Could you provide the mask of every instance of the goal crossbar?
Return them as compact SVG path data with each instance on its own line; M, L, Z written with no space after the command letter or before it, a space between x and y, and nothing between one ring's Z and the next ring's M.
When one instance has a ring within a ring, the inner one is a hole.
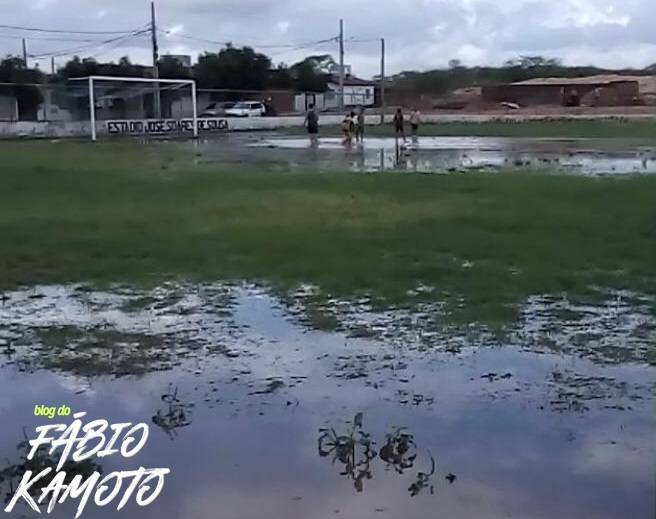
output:
M192 94L193 126L193 134L196 139L198 136L198 115L197 98L196 81L192 79L165 79L143 78L128 77L106 76L87 76L89 77L70 78L69 81L88 82L90 104L89 102L91 130L91 136L93 141L97 141L97 135L95 105L96 98L94 88L94 83L99 82L121 82L153 84L157 85L162 84L186 86L185 85L191 86ZM156 95L160 95L158 91Z

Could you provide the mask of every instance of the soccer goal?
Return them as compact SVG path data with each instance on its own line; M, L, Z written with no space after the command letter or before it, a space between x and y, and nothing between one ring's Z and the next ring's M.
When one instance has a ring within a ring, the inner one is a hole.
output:
M153 136L188 135L198 136L199 128L196 83L190 79L159 79L101 76L70 79L69 102L77 106L77 113L83 113L87 109L90 132L92 140L97 140L100 135Z

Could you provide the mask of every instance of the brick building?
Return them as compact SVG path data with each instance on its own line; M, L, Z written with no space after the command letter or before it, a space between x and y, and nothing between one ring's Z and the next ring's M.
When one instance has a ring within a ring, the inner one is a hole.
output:
M516 83L487 86L482 88L482 101L495 103L508 102L515 103L521 106L550 105L556 105L563 106L572 95L578 96L582 105L595 106L622 106L634 104L640 97L640 84L637 79L631 78L595 76L586 78L539 78Z

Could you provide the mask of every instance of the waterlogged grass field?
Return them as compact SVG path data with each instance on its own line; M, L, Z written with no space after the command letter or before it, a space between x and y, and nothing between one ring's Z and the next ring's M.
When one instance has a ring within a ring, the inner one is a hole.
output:
M63 405L111 423L149 423L152 433L138 460L112 456L67 465L69 475L134 470L137 466L169 468L172 472L150 514L180 519L221 515L224 519L357 517L367 519L543 517L617 519L649 517L652 512L656 379L656 214L654 173L588 176L577 170L489 169L422 174L399 170L371 173L339 173L355 157L345 149L301 149L288 161L290 150L246 147L258 137L246 134L197 142L1 142L0 146L0 387L6 395L0 439L0 493L11 497L26 469L56 467L57 459L45 453L29 462L29 432L45 423L33 407ZM78 501L72 499L54 508L53 519L73 518ZM84 512L88 519L101 519L108 509L89 505ZM39 516L23 502L15 512L28 519ZM316 168L317 150L329 161L335 170ZM129 501L123 513L136 518L144 509ZM46 477L31 488L34 496L49 482Z
M656 138L656 119L631 119L618 117L605 119L569 119L539 120L516 121L510 120L494 120L483 122L453 122L422 124L419 133L424 136L461 136L484 137L519 137L578 139L597 138L650 139ZM382 126L378 125L367 126L367 134L372 136L393 135L393 127L390 123ZM321 134L340 134L338 126L321 125ZM287 131L293 134L305 133L299 128L292 128Z
M153 283L170 278L197 280L250 279L282 286L313 283L332 293L349 294L364 292L390 300L403 300L407 291L421 284L434 287L438 297L462 297L473 306L499 309L531 294L567 292L584 296L593 285L655 292L654 269L656 262L656 177L598 178L520 173L441 175L292 174L251 167L194 164L193 153L186 157L171 144L38 142L17 142L0 144L0 284L5 288L42 283L59 283L76 281Z

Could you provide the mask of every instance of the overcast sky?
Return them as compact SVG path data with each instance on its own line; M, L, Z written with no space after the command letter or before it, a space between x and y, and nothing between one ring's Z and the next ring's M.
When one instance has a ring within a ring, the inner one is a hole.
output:
M157 0L158 25L169 34L160 34L161 53L198 55L202 50L218 50L221 46L189 39L184 36L250 45L272 57L274 62L292 63L309 53L331 53L338 58L337 42L330 42L299 50L282 45L301 45L337 36L340 16L345 21L346 63L352 65L354 74L367 78L379 72L380 64L380 36L387 38L387 73L443 67L453 58L468 64L497 64L522 54L536 54L563 59L566 64L592 64L611 67L642 66L656 62L656 0L254 0ZM82 31L129 31L146 25L150 16L150 2L145 0L3 0L0 24L40 28ZM111 39L116 35L71 35L23 32L0 28L0 53L21 53L21 36L27 36L29 54L38 55L85 46L93 46L93 42L55 41L51 38L86 39ZM149 38L145 35L129 41L118 41L93 50L80 50L80 56L94 55L99 60L111 60L127 54L136 62L151 63ZM50 70L50 57L35 59L42 69ZM349 38L373 41L352 43ZM57 57L57 63L64 63L68 57Z

